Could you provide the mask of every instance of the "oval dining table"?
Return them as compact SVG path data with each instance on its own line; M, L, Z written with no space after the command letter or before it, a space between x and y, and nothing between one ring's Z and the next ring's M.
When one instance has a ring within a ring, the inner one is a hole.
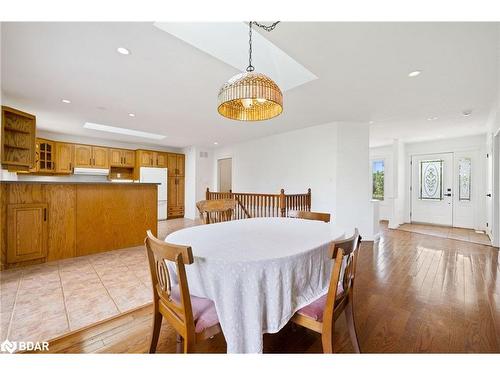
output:
M194 257L194 263L186 266L190 295L211 299L214 303L226 342L228 353L261 353L263 349L263 333L276 333L288 322L295 312L327 292L329 283L332 261L328 256L328 247L332 241L344 237L345 233L334 224L317 221L289 218L274 217L237 220L185 228L168 235L165 241L174 244L191 246ZM175 270L170 264L170 270L175 274Z

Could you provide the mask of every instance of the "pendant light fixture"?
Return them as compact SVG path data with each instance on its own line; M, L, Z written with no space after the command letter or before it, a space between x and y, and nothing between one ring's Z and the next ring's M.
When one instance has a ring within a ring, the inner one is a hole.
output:
M252 25L260 27L267 31L272 31L280 21L276 22L269 26L263 25L251 20L249 23L249 63L245 72L236 75L231 78L221 87L218 97L218 112L224 117L235 120L248 121L253 121L268 120L281 114L283 110L283 98L281 90L275 82L264 74L254 72L254 68L252 64Z

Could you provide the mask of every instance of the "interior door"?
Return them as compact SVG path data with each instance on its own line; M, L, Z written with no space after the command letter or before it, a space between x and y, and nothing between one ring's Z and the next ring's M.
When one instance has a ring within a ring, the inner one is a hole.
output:
M411 204L411 221L414 222L426 223L449 226L453 226L453 153L438 153L440 154L412 155Z
M232 158L227 158L218 160L218 183L220 192L229 192L232 188Z

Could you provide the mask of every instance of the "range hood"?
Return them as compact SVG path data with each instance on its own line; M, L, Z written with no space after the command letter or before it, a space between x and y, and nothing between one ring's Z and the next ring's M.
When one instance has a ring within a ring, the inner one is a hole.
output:
M109 169L97 168L74 168L74 174L77 175L96 175L105 176L109 175Z

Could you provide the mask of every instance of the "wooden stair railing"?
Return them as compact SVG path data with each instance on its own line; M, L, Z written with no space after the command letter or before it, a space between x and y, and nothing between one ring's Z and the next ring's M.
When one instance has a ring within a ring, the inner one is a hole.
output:
M289 211L311 211L311 188L304 194L291 194L287 195L283 189L277 194L246 193L222 192L211 192L207 187L206 194L206 200L233 198L238 202L233 217L234 220L255 217L287 217Z

